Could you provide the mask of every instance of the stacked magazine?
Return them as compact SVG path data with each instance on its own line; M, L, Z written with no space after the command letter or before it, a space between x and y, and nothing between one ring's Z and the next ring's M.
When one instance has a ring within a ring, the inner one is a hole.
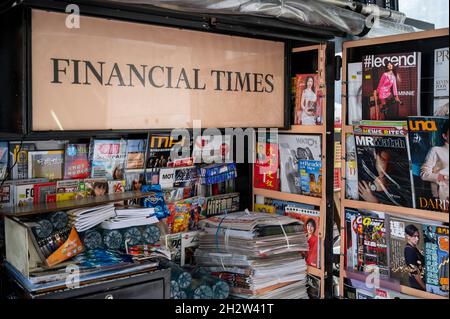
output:
M251 213L246 211L211 217L201 221L200 226L203 231L200 237L199 246L195 253L196 261L198 265L203 267L212 274L226 281L230 286L230 296L235 298L258 299L272 298L285 299L294 299L307 298L306 287L306 274L307 266L301 254L309 249L301 221L285 216L279 216L262 213Z

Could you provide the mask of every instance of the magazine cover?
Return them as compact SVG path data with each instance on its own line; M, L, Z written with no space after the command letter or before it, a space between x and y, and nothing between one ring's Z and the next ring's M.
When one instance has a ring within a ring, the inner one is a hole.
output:
M353 134L346 134L346 171L345 176L346 198L348 199L359 200L358 187L358 172L356 152L355 138Z
M434 110L433 112L434 116L445 117L449 117L449 98L435 98L434 101Z
M63 150L57 150L55 151L29 151L28 154L28 170L29 178L46 178L50 180L55 180L63 178L64 152Z
M15 180L20 179L27 179L29 175L28 170L28 152L38 150L64 150L65 146L68 142L64 140L50 140L46 141L23 141L22 143L19 141L14 141L9 143L9 166L12 167L11 172L11 176L10 178Z
M220 214L235 212L239 210L239 193L232 193L228 194L220 195L208 197L206 199L206 210L203 217L206 218L217 215L222 215Z
M346 221L345 232L345 249L346 255L345 260L347 269L354 271L364 272L368 273L374 271L374 267L378 268L380 275L384 277L389 277L388 260L388 256L385 221L385 214L381 212L365 211L346 209L345 214Z
M68 144L65 149L64 168L64 179L81 179L88 178L90 171L88 155L88 144Z
M14 205L14 190L15 186L9 181L5 181L0 187L0 208L6 207L10 207Z
M414 207L413 196L413 184L412 174L410 168L410 161L407 136L397 135L365 135L355 134L355 141L357 157L358 177L358 186L359 200L374 203L378 203L406 207Z
M348 124L350 125L355 124L362 120L362 63L358 62L359 63L348 63L347 67L348 73L347 95L348 111Z
M145 184L145 174L144 169L134 169L132 170L126 170L125 173L125 190L128 191L140 191L141 187L141 186Z
M87 179L83 180L86 194L86 197L93 197L102 196L110 193L109 184L106 178L89 178L91 179Z
M317 161L321 161L322 157L321 137L313 135L295 135L281 134L279 138L280 168L280 175L281 191L287 193L302 194L299 166L299 161L304 160Z
M409 129L409 138L412 166L412 172L414 180L415 198L416 208L420 209L436 211L448 212L449 204L449 122L449 118L427 117L411 117L408 119Z
M314 210L316 206L300 203L292 202L268 198L264 198L260 201L256 200L256 203L258 203L274 207L276 215L285 215L285 208L288 206L295 207L303 209L307 209Z
M126 169L140 169L144 168L145 159L146 143L146 139L138 139L134 140L131 139L127 140L127 145L126 166L125 164Z
M197 180L197 168L194 166L190 166L192 167L188 167L176 168L175 171L173 187L194 187Z
M126 156L126 146L127 144L125 140L103 140L93 139L91 143L90 152L90 156L92 165L91 172L91 178L121 179L123 178Z
M0 142L0 180L1 180L5 179L7 175L8 165L8 142Z
M188 158L190 157L190 141L182 137L176 139L168 134L164 135L151 135L149 140L149 144L147 164L147 168L168 167L170 163L171 163L179 159ZM187 156L183 156L184 153Z
M272 137L270 135L264 136L258 136L258 140L256 146L256 158L254 166L254 187L278 191L279 189L279 159L278 140L278 136L270 138Z
M120 193L125 191L125 185L126 181L124 180L115 180L111 181L108 181L108 193L111 194L116 193Z
M14 204L19 207L24 206L29 206L33 205L34 197L34 184L19 184L15 186L15 200Z
M321 197L322 189L322 162L315 160L298 160L298 168L300 177L301 189L301 193L304 195L316 197Z
M425 290L424 276L425 272L424 242L423 235L422 224L411 220L390 216L389 221L390 263L390 278L400 281L400 284L421 290Z
M83 180L61 180L56 182L56 201L63 201L83 198L86 197L85 188L85 184ZM48 194L47 199L48 201Z
M233 148L231 137L230 135L209 135L204 136L197 136L193 146L193 150L192 155L195 164L205 163L207 164L218 163L227 163L232 161L232 146Z
M48 194L56 194L56 190L57 184L56 182L49 182L47 183L39 183L34 185L34 201L33 199L34 204L43 203L45 203Z
M308 251L306 254L306 261L307 265L313 267L320 268L319 258L320 254L320 242L319 238L320 216L320 211L314 210L301 209L296 207L288 206L285 209L285 215L301 221L303 223L304 231L306 235L308 242Z
M449 47L444 48L435 49L434 60L434 98L440 97L444 97L449 98Z
M296 76L296 93L294 124L297 125L322 125L322 98L319 83L319 79L317 74L300 74Z
M173 168L162 168L160 169L159 178L159 185L160 185L162 189L170 189L174 187L175 177L175 169Z
M366 120L397 120L406 119L406 117L419 115L420 93L420 82L421 52L409 52L405 53L374 55L367 55L363 56L363 61L362 118Z
M423 229L424 233L425 253L425 265L426 271L425 275L426 283L426 291L436 294L445 296L449 296L449 227L440 226L426 225Z

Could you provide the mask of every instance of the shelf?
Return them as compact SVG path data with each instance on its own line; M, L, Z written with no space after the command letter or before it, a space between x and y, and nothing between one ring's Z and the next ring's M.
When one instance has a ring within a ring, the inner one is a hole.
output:
M399 283L387 280L380 279L379 284L380 282L380 288L383 288L400 292L400 293L420 298L429 299L448 299L448 297L434 294L424 291L412 288L407 286L401 285ZM341 274L346 278L350 279L354 279L360 281L366 281L367 275L362 273L358 273L350 271L341 270Z
M359 209L371 210L378 211L383 211L389 213L395 213L400 214L406 216L414 217L448 223L449 221L449 214L447 213L436 212L432 211L415 209L411 208L394 206L382 204L374 203L369 203L362 201L351 200L347 199L343 199L342 203L344 207Z
M313 45L311 46L310 46L294 48L292 50L293 53L302 52L318 50L320 49L320 45Z
M322 134L326 131L323 125L292 125L290 130L279 130L279 133L295 133L314 134Z
M354 41L354 40L343 42L343 51L350 48L363 47L367 46L380 45L389 43L394 42L403 42L408 41L421 40L426 38L441 37L448 37L449 31L448 28L433 30L426 31L409 33L382 37L367 39L360 40Z
M308 273L317 277L320 277L322 280L324 276L323 271L323 270L315 268L316 267L307 266L307 273Z
M275 199L287 201L302 203L316 206L320 206L322 202L322 198L308 196L296 194L284 193L284 192L268 190L264 189L254 188L253 191L254 195L256 195L270 198Z
M78 208L89 207L106 204L108 203L127 200L149 196L151 193L133 192L126 192L122 193L116 193L102 196L86 198L75 200L70 200L51 203L43 203L34 205L19 207L17 206L4 208L0 209L0 216L7 216L16 217L40 214L52 212L60 210L66 210Z

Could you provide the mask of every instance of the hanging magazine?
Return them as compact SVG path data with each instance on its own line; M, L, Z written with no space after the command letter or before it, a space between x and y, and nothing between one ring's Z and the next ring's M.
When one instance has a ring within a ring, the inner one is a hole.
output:
M266 136L258 136L258 141L256 147L256 159L254 167L254 185L256 188L260 188L278 191L279 189L279 163L278 142L277 137L274 138L269 135L266 140Z
M448 212L449 204L449 146L448 142L449 134L449 119L436 117L410 117L408 121L409 125L409 139L411 154L412 170L414 181L416 208L420 209L436 211Z
M424 233L425 251L426 283L426 290L429 292L445 296L449 295L449 227L428 225L424 225L423 231Z
M406 119L407 116L415 116L419 114L420 94L420 84L421 52L404 53L373 55L367 55L363 56L363 76L362 105L363 109L362 114L362 119L379 120L399 120Z
M373 134L360 134L361 132L356 131L355 140L357 156L358 178L359 182L358 187L359 199L368 202L385 204L406 207L414 207L412 176L410 169L409 158L408 140L402 129L395 130L395 127L386 130L382 123L381 127L373 127L370 131Z

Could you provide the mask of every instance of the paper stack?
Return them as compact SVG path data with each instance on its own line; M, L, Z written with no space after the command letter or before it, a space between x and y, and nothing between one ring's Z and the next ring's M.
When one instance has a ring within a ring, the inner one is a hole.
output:
M119 209L115 209L116 216L105 221L100 224L100 228L105 229L118 229L130 227L137 226L149 225L158 223L159 219L155 216L155 212L154 208L133 208Z
M106 220L112 218L116 216L114 204L109 204L98 206L85 208L75 209L67 211L71 223L76 229L80 233L92 228Z
M306 287L306 263L301 253L308 250L307 240L303 230L302 222L286 216L279 216L261 213L251 213L246 211L211 217L200 222L200 226L203 232L200 236L199 247L195 253L196 263L212 274L226 281L230 286L230 296L237 298L267 298L292 299L307 298Z

